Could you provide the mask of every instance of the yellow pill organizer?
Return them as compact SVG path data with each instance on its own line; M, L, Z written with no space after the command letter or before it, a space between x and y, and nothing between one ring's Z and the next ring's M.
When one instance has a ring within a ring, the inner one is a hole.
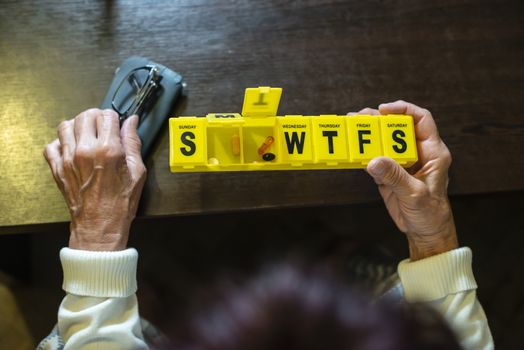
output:
M418 160L413 118L407 115L390 115L378 116L364 115L348 116L330 115L308 116L294 115L276 116L282 92L282 88L259 87L246 89L242 113L210 113L206 117L184 116L169 119L170 135L170 168L172 172L250 171L275 170L312 170L365 168L372 158L383 155L393 159L404 167L409 167Z

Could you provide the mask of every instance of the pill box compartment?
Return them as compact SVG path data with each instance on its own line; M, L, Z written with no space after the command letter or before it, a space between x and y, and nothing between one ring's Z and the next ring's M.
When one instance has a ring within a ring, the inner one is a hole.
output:
M243 129L243 151L244 163L248 164L269 163L274 163L278 162L278 157L275 156L273 159L268 161L263 159L263 154L269 154L277 155L277 142L274 127L264 126L257 126L251 127L245 126ZM265 143L268 137L273 137L273 143L265 147L265 152L259 155L259 150Z
M209 126L207 130L207 146L208 166L223 166L243 164L242 159L242 127L225 125L223 126Z

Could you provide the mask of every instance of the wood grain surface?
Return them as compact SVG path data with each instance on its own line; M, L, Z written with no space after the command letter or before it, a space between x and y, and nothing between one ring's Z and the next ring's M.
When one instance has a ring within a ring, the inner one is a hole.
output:
M451 195L519 190L524 189L524 118L522 114L524 93L524 1L433 0L421 1L239 1L79 1L0 1L0 220L1 232L9 232L24 226L68 221L68 213L42 156L43 147L55 137L59 122L100 103L111 80L114 69L127 57L138 54L158 61L181 73L188 84L188 97L177 106L172 115L204 115L211 112L240 112L244 87L275 85L284 88L279 114L340 114L400 98L422 105L433 112L442 136L453 154L450 188ZM357 170L193 174L171 174L168 167L168 135L167 124L146 163L149 174L138 216L166 216L278 207L331 205L373 201L379 198L376 187L365 172Z

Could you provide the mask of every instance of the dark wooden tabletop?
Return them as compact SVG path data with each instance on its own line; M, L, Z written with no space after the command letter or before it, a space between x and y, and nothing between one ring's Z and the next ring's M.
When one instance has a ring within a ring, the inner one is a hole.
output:
M58 123L92 106L99 106L111 80L114 69L128 56L141 55L155 60L181 73L188 84L188 97L177 106L172 115L203 115L213 112L240 112L245 87L274 86L284 88L279 114L340 114L400 98L422 105L433 112L442 136L454 155L449 192L453 195L524 189L524 4L521 0L505 1L452 0L402 1L209 1L69 1L1 1L0 18L0 232L10 232L21 226L68 221L68 213L42 156L43 147L55 137ZM167 216L273 207L310 206L365 202L379 199L376 187L364 171L358 170L187 174L171 174L168 165L168 137L167 124L146 163L149 173L138 216Z

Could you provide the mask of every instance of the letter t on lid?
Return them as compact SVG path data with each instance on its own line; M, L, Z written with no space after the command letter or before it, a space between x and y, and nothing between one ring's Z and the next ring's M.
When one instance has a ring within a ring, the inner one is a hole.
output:
M276 116L282 92L282 88L259 87L257 88L247 88L245 91L244 104L243 102L242 115L245 117L255 117Z

